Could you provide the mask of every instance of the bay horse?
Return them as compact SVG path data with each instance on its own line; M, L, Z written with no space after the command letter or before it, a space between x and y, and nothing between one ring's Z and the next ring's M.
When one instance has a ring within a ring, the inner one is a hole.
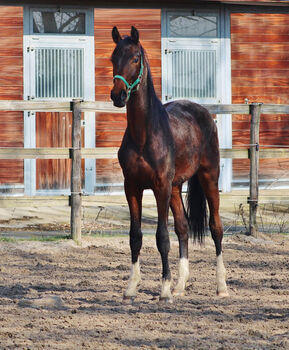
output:
M130 225L131 271L128 286L124 294L124 299L133 300L140 278L139 256L142 244L141 220L143 190L152 189L157 203L158 221L156 235L157 248L161 256L162 266L162 286L160 296L161 301L172 302L171 279L168 257L170 246L168 227L168 212L170 207L174 217L175 229L179 242L179 276L173 295L183 295L189 275L188 248L188 239L190 235L202 242L205 233L206 221L206 200L210 209L209 226L216 250L217 262L216 276L217 280L217 296L228 296L225 278L225 269L222 256L222 245L223 231L219 213L219 197L218 184L220 159L217 129L213 119L207 110L198 104L185 100L174 101L163 105L156 95L147 56L139 40L139 31L132 26L130 36L121 36L118 30L115 26L112 31L112 38L116 45L111 57L113 68L113 87L111 91L111 98L115 107L127 107L127 127L117 156L124 175L124 188L130 211ZM187 209L185 209L182 197L182 184L188 180Z

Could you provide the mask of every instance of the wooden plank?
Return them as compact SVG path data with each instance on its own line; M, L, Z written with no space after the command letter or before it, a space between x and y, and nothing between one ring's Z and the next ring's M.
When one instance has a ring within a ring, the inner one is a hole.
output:
M282 95L286 95L287 92L288 94L288 87L280 86L273 86L275 87L259 85L259 82L257 86L252 85L249 89L247 86L234 86L234 90L236 94L241 95L249 94L250 95L267 95L278 96L278 93ZM284 74L289 74L289 69L284 71ZM252 67L255 66L254 62L253 64L252 62ZM288 62L288 68L289 66L289 60ZM246 64L245 61L244 64Z
M288 124L289 121L288 116L287 114L271 114L267 113L261 115L261 119L260 123L262 124L263 123L271 122L279 125L279 122L285 122ZM249 124L249 119L248 115L233 114L232 117L233 124L235 122L248 122Z
M211 114L235 114L233 113L240 114L249 114L249 105L243 104L236 104L232 105L228 104L203 104L202 106L206 108Z
M118 9L107 9L97 8L94 15L95 19L95 28L102 28L107 26L116 25L116 20L118 25L122 26L119 28L126 28L130 29L130 24L138 26L146 27L153 24L155 27L160 25L160 9L138 9L134 8ZM153 27L148 27L148 29L153 28ZM123 34L128 34L127 32Z
M288 61L289 59L289 53L288 51L284 52L276 52L270 47L268 48L262 48L262 50L257 51L241 52L235 51L231 56L232 60L245 62L248 60L252 61L265 60L269 60L273 61L275 60L280 61L280 60L284 61ZM269 86L270 81L266 83ZM269 52L267 51L270 50Z
M100 144L102 142L115 142L119 143L122 139L124 134L125 129L121 129L123 130L109 130L105 131L101 130L100 131L96 131L96 144Z
M270 158L277 159L285 158L289 158L289 148L278 148L274 149L260 149L259 153L260 159L266 159Z
M261 204L273 203L280 204L289 204L289 197L280 193L280 190L277 190L275 194L270 194L268 193L272 190L265 190L259 195L259 199L258 203ZM240 194L235 192L233 193L220 193L220 197L221 203L225 201L228 202L239 203L243 203L247 205L248 195L248 190L243 193L244 191L239 191L238 189L238 192L242 192Z
M239 159L248 158L248 150L246 149L220 149L220 157L223 158L230 158Z
M117 123L127 123L126 114L120 111L122 113L118 113L100 112L96 111L95 117L96 119L96 124L100 122Z
M125 107L123 108L114 107L112 102L98 101L85 101L81 103L81 111L83 112L87 112L96 111L99 113L105 113L103 112L111 113L115 113L119 114L122 113L126 113L126 109Z
M289 114L289 105L287 104L264 104L262 107L262 114ZM289 115L288 118L289 120Z
M261 130L260 133L260 144L264 147L270 148L272 144L273 145L280 145L280 149L283 146L288 146L289 132L289 130L277 130L271 129L273 130ZM234 146L243 145L248 145L249 143L249 130L234 130L234 128L232 132L233 138L233 144Z
M58 148L48 147L34 148L12 147L0 148L0 159L16 159L20 160L25 159L70 159L70 148ZM81 153L82 159L86 158L99 159L104 159L117 158L117 155L119 147L99 147L95 148L82 148ZM289 148L273 148L271 149L260 149L260 159L277 158L289 158ZM248 150L245 148L236 148L234 149L220 149L220 154L221 158L242 159L248 159Z
M70 159L69 152L69 148L52 148L48 147L36 148L31 148L12 147L0 148L0 159Z
M48 101L31 101L11 100L1 100L0 103L0 110L5 111L27 111L50 112L70 112L71 110L71 104L70 102Z
M1 161L0 159L0 177L2 181L2 184L6 184L5 185L9 184L13 185L18 184L22 184L24 180L24 170L23 172L24 166L24 161L22 160L6 160L2 159Z
M281 180L288 177L289 158L267 158L261 159L260 157L259 170L259 178L263 177L265 179L269 179L270 181L278 183L279 179ZM249 159L233 159L233 167L236 178L241 177L248 178L249 174L249 167L250 169Z
M233 95L232 96L232 103L235 104L241 104L245 102L246 101L244 100L249 98L249 102L258 102L266 104L273 104L277 102L280 104L287 104L288 102L288 93L284 94L279 94L278 96L274 95L252 95L247 92L246 94L242 95L234 95L234 90L232 90Z
M20 77L14 76L13 76L1 74L0 77L0 83L2 87L14 85L13 84L19 88L17 89L22 88L23 90L23 77L19 76ZM20 90L17 90L17 94L19 91ZM0 50L0 54L1 56L1 52ZM22 93L22 90L21 91Z
M285 118L285 120L281 121L276 120L274 121L264 120L263 115L261 116L260 127L260 134L262 130L263 131L272 131L277 134L281 131L288 132L288 137L289 135L289 117ZM250 126L250 122L248 121L234 121L233 119L232 125L232 129L235 131L241 131L239 130L245 131L249 130Z
M50 147L32 148L10 147L5 148L0 148L0 159L70 159L70 148L54 148ZM82 158L92 158L96 159L115 158L117 157L118 147L104 147L102 148L82 148L81 154Z
M120 148L116 147L104 147L102 148L91 148L93 149L83 148L82 151L82 158L89 158L100 159L113 158L117 158L118 149Z
M8 196L0 196L0 208L6 208L47 207L69 207L69 196L65 195L60 196L35 196L31 197L21 196L14 197ZM113 206L126 205L125 194L121 195L103 196L104 195L96 195L89 196L82 196L82 206ZM275 203L282 205L289 205L289 199L287 195L283 195L279 193L273 194L261 194L259 197L259 204ZM233 193L220 193L221 206L225 200L234 203L242 203L247 204L248 192L238 191L243 193L239 194ZM269 189L267 192L271 192ZM144 199L146 199L146 194Z
M242 34L236 33L232 33L231 36L231 40L233 40L235 42L248 42L252 43L259 42L259 41L256 37L256 35L249 33ZM282 35L280 33L280 35L273 33L270 35L262 35L262 41L266 43L271 43L280 42L282 43L289 42L289 36L288 34Z

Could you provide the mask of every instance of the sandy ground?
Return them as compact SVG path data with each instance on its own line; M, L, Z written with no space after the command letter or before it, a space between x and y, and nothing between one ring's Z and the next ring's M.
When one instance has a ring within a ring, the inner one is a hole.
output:
M154 236L145 235L141 258L142 279L137 297L132 305L122 304L122 296L128 280L130 256L127 237L84 237L83 246L79 247L69 240L54 242L36 242L30 241L0 242L1 261L0 268L0 349L188 349L228 350L233 349L289 349L289 236L276 235L255 239L238 234L224 239L224 261L227 268L227 275L230 298L218 299L215 294L215 253L210 237L206 241L206 246L201 249L190 244L190 280L184 297L175 298L173 304L160 304L158 300L161 273L160 258L156 248ZM178 244L172 236L170 257L173 279L176 281Z

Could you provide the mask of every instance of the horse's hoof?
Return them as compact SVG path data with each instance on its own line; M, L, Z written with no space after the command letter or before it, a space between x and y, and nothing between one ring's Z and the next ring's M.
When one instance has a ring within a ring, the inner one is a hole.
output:
M217 291L216 293L218 297L223 298L229 297L230 296L228 292L229 291L219 291L221 292Z
M123 298L123 304L128 305L132 305L134 301L135 297L131 296L128 296L124 295Z
M173 298L171 297L160 297L159 302L161 304L172 304L173 302Z

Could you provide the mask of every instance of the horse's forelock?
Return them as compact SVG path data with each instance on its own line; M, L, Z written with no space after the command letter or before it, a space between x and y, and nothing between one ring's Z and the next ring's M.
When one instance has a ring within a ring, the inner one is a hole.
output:
M112 54L111 59L111 60L113 63L117 61L125 51L123 50L127 47L131 45L136 46L131 37L127 35L125 35L122 40L119 41L116 46ZM141 47L140 48L141 54L144 58L144 50L139 42L137 46Z

